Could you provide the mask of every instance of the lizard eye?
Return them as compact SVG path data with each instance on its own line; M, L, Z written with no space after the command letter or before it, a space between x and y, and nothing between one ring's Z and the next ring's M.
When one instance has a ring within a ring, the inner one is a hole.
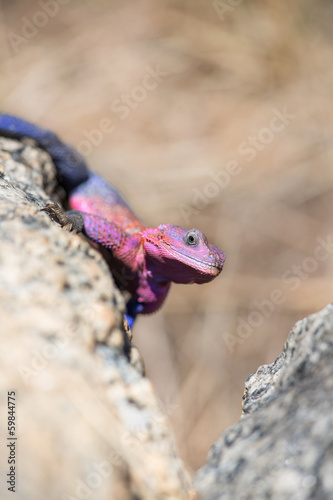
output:
M198 244L200 239L198 235L195 231L191 230L186 234L184 239L186 244L188 245L195 246Z

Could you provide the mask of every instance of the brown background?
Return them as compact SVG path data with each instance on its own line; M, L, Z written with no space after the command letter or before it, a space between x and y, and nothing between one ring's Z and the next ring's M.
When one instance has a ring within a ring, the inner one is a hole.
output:
M58 132L67 141L78 147L103 119L111 120L115 129L93 145L87 159L91 166L118 186L145 222L154 227L163 222L198 228L226 252L227 259L223 275L207 286L173 286L164 308L154 316L139 318L133 336L145 359L147 371L175 429L182 458L193 470L204 462L208 450L221 431L239 419L245 378L261 364L271 363L280 352L292 323L325 306L332 298L332 256L326 252L315 253L319 238L326 242L332 232L333 146L333 87L332 4L328 1L199 1L62 1L62 5L54 0L49 3L3 1L0 16L0 109L28 118ZM141 87L149 67L165 73L154 89L144 92ZM124 119L114 110L115 102L131 93L137 98ZM214 175L224 180L230 160L237 165L228 183L214 184ZM290 116L278 131L272 117L283 112ZM258 304L273 296L278 304L266 303L265 318ZM251 153L245 150L250 140L256 144ZM183 212L194 209L188 221Z

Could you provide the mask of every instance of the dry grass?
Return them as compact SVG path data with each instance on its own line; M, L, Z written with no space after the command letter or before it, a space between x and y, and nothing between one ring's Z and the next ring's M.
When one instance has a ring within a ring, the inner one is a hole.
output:
M212 2L94 1L79 2L72 0L15 53L7 40L10 32L21 33L23 15L31 19L39 8L32 2L3 2L1 14L1 108L39 122L55 130L76 146L84 139L84 131L98 127L101 118L113 119L116 128L88 156L89 163L118 186L145 220L153 226L163 222L199 228L228 254L225 269L219 279L206 286L174 286L166 305L157 315L140 319L135 330L135 341L145 358L148 372L173 422L182 456L190 467L196 468L203 462L210 446L222 430L239 418L245 378L261 364L272 362L280 352L289 330L295 321L325 306L332 298L332 255L322 261L310 261L320 237L326 239L332 231L333 152L331 142L333 127L333 49L330 31L332 8L330 2L245 1L220 19ZM168 74L123 120L111 110L112 102L141 85L148 66L155 68L157 64ZM237 334L240 319L247 321L260 302L268 299L273 290L280 290L284 300L243 339ZM211 173L220 174L231 160L237 161L238 170L225 187L213 188ZM284 128L271 134L265 131L276 111L285 109L294 116ZM193 206L195 192L208 192L207 204L185 220L182 205ZM238 149L241 144L258 134L266 143L260 142L254 158ZM294 264L304 267L299 282L290 280ZM227 338L237 340L233 350L227 343Z

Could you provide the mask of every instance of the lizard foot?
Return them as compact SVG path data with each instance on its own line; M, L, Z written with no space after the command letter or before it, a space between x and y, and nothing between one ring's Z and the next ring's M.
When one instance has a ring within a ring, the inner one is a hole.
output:
M66 211L56 203L50 203L40 210L47 213L53 221L57 222L63 228L75 233L79 233L82 232L84 226L84 222L82 214L78 211L72 210L70 211Z

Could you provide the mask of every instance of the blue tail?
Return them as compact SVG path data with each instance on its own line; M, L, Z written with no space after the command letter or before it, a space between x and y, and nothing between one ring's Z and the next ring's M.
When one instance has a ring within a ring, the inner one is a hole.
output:
M62 184L67 192L69 193L83 182L87 180L90 174L87 164L80 154L72 147L64 143L52 132L48 130L11 115L4 114L0 114L0 136L15 138L29 137L35 140L39 145L43 149L51 156L60 178Z

